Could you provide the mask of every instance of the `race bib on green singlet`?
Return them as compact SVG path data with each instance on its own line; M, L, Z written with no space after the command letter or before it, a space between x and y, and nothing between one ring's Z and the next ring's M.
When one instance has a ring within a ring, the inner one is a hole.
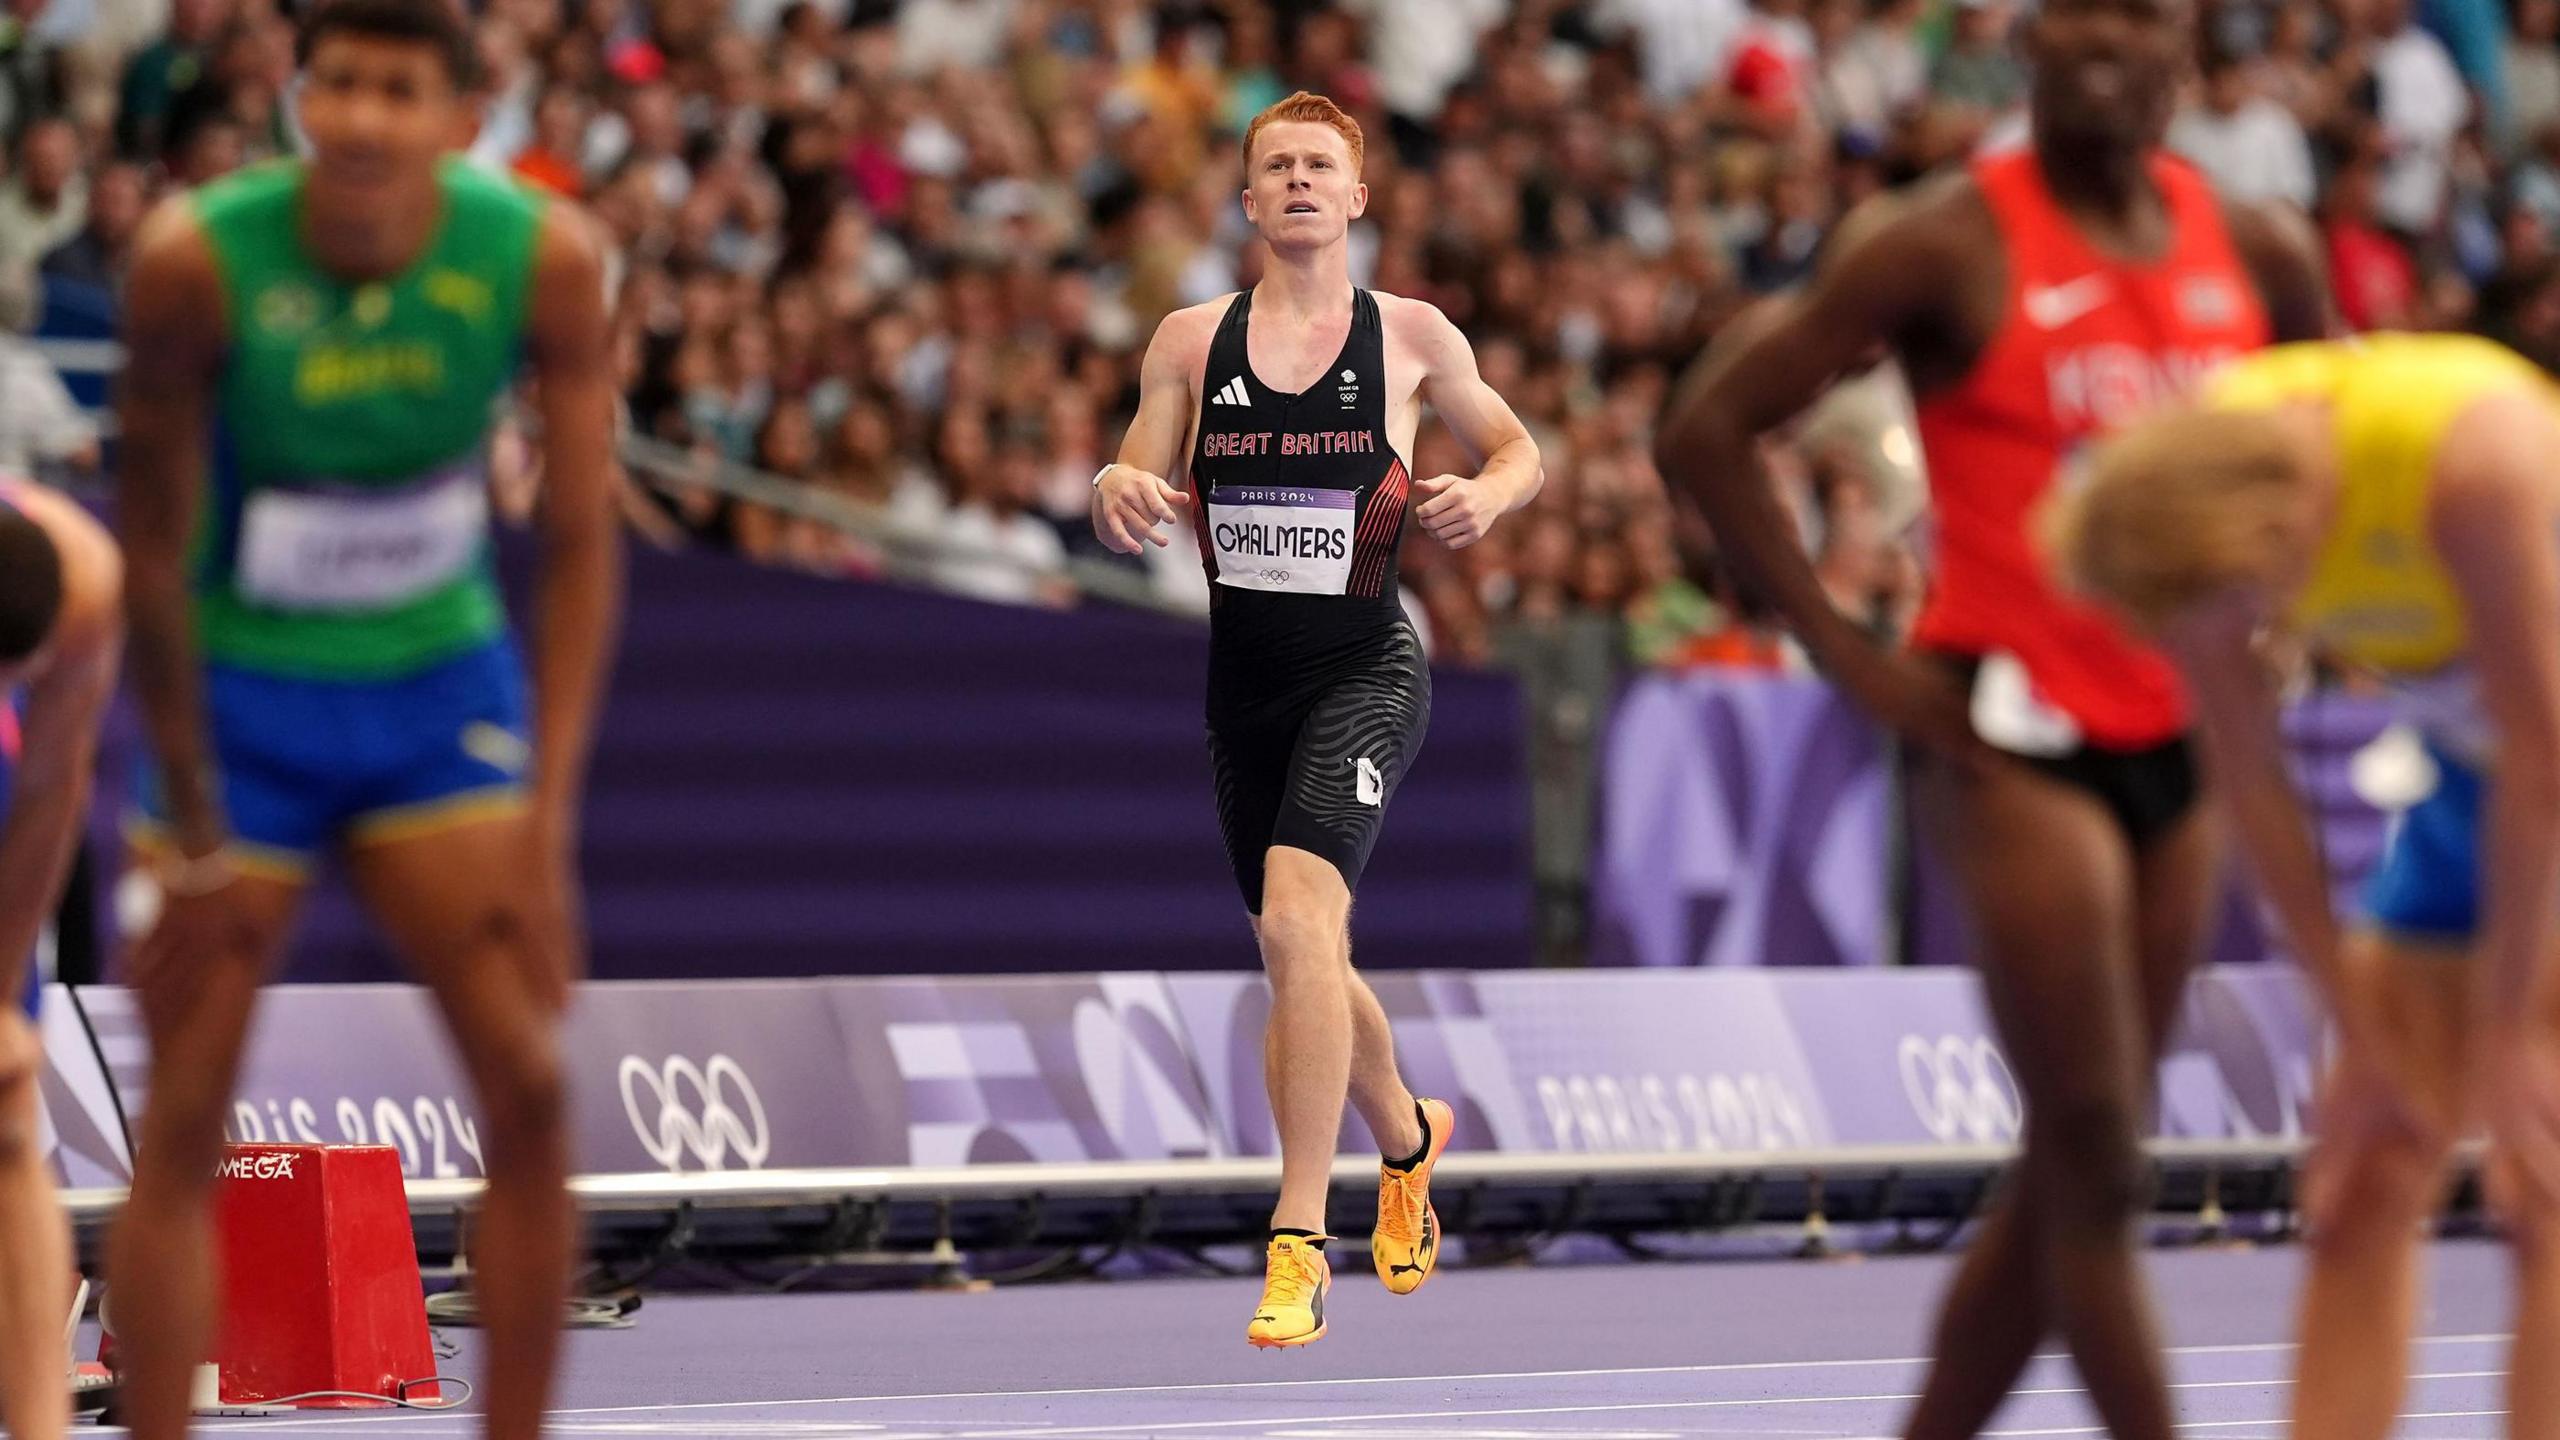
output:
M1338 595L1347 593L1353 547L1357 491L1232 485L1215 490L1207 508L1218 582L1236 588L1292 593Z
M342 490L264 489L251 496L243 506L237 568L237 586L246 599L278 609L310 611L359 611L394 608L454 582L474 564L488 533L487 485L477 463L442 472L408 488L381 494Z

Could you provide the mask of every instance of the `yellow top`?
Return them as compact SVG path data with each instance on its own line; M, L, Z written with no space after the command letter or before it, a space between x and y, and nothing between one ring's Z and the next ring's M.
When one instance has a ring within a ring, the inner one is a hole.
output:
M2438 671L2457 658L2467 642L2462 605L2429 537L2427 505L2442 439L2457 418L2486 394L2523 387L2551 392L2551 381L2531 362L2488 340L2451 334L2382 334L2351 341L2306 343L2269 348L2237 360L2218 373L2207 387L2207 404L2226 410L2264 409L2295 401L2325 401L2331 406L2340 471L2336 522L2292 611L2293 623L2344 659L2394 676L2415 677Z

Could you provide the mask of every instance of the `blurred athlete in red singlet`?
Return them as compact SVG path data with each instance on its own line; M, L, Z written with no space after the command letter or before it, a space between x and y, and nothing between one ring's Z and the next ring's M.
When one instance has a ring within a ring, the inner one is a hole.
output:
M2166 662L2057 589L2035 558L2029 517L2081 445L2183 392L2211 365L2268 341L2326 329L2325 287L2298 225L2218 202L2203 178L2158 148L2194 38L2186 0L2046 0L2023 36L2034 68L2032 145L1853 213L1809 289L1706 361L1667 414L1657 442L1662 473L1703 508L1725 556L1786 615L1819 665L1878 718L1925 748L1915 779L1922 813L1968 904L1989 1005L2028 1103L2025 1158L1957 1277L1940 1321L1936 1364L1906 1432L1916 1440L1972 1436L1990 1418L2042 1336L2059 1330L2108 1429L2119 1440L2169 1440L2173 1428L2154 1324L2134 1259L2132 1223L2144 1200L2143 1135L2153 1064L2195 956L2219 864L2196 801L2185 701ZM1880 346L1896 354L1913 386L1933 490L1938 550L1933 592L1910 651L1884 650L1833 610L1755 465L1753 445Z

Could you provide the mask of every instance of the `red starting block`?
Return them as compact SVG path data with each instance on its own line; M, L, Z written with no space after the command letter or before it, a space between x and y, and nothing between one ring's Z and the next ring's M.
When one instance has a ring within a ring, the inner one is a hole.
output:
M316 1408L365 1408L401 1398L432 1403L440 1399L399 1153L389 1146L246 1144L225 1147L216 1202L222 1299L213 1388L198 1383L198 1408L258 1405L327 1390L371 1397L336 1396L293 1402Z

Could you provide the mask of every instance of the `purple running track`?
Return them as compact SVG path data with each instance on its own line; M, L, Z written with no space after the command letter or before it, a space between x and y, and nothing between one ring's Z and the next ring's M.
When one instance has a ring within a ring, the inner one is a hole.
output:
M1327 1339L1297 1352L1254 1352L1241 1339L1255 1281L1139 1280L1024 1287L979 1294L878 1293L652 1299L629 1331L576 1333L552 1435L705 1440L1098 1440L1135 1436L1319 1440L1392 1434L1406 1440L1669 1440L1674 1437L1891 1437L1924 1371L1919 1356L1950 1257L1448 1270L1407 1300L1378 1288L1353 1247L1335 1283ZM2169 1334L2182 1431L2202 1437L2280 1437L2292 1356L2286 1341L2302 1252L2280 1248L2160 1252L2151 1263ZM2498 1388L2508 1326L2505 1251L2483 1243L2434 1246L2421 1344L2399 1434L2424 1440L2500 1435ZM2067 1359L2047 1353L1987 1433L2006 1436L2100 1436ZM477 1434L471 1414L391 1414L207 1421L204 1433L363 1433L391 1440ZM461 1373L477 1372L469 1333Z

